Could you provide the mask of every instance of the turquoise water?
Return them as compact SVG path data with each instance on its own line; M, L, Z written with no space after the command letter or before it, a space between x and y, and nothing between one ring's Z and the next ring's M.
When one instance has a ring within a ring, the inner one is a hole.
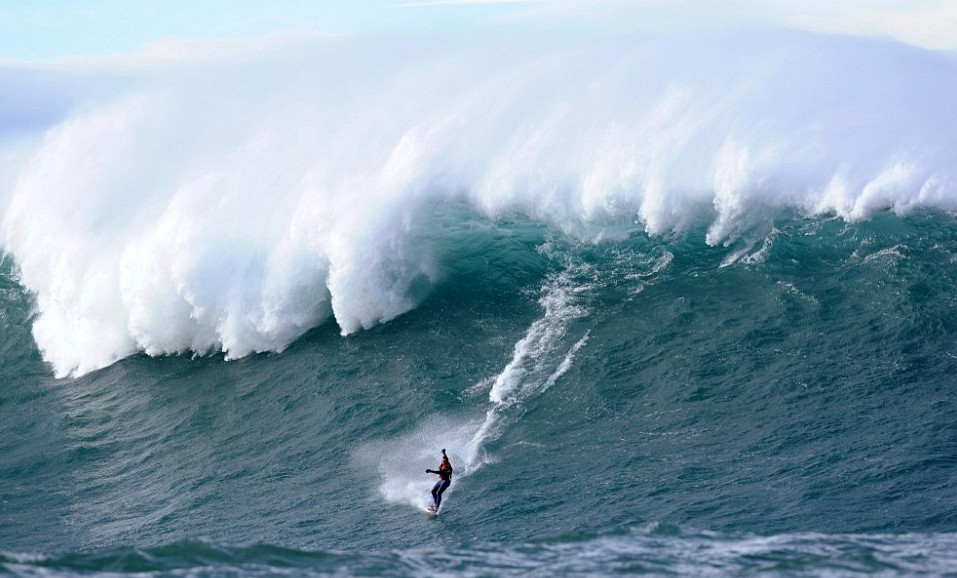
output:
M7 575L397 576L802 575L950 575L957 569L957 411L953 394L957 363L957 226L947 213L878 214L863 222L784 216L752 235L716 247L704 244L704 228L659 238L634 230L616 239L588 243L520 217L493 221L459 213L435 235L445 275L414 309L384 324L344 337L333 324L319 325L283 351L227 361L221 355L132 356L81 377L55 379L29 333L36 301L20 284L12 258L2 264L0 419L0 573ZM422 512L441 448L447 448L457 473L438 518Z
M458 37L281 37L234 44L176 43L113 59L0 64L0 574L14 576L606 576L615 574L761 576L953 576L957 571L957 133L957 62L953 55L875 39L774 29L684 30L614 34L590 19L574 31L529 23ZM438 517L424 512L443 447L457 471Z

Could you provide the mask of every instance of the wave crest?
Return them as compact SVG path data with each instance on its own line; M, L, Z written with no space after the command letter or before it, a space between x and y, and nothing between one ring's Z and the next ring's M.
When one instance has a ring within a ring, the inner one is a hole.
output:
M778 31L751 34L569 39L559 47L534 38L500 38L473 45L331 39L295 42L269 52L137 67L112 99L82 101L69 119L55 122L7 196L2 222L4 249L15 256L25 285L37 295L36 341L58 375L85 373L129 354L224 351L231 357L281 349L331 316L345 335L393 318L413 308L445 274L440 257L456 224L435 219L443 208L464 204L490 220L515 212L575 235L601 240L637 228L655 234L684 230L705 214L710 221L707 242L718 244L785 210L859 220L881 210L957 209L957 134L948 124L957 100L957 62L947 56L897 44Z

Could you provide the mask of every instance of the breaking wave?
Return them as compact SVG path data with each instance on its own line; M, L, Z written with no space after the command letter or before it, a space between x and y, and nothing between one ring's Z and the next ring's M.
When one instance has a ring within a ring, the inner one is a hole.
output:
M957 105L957 62L951 56L887 42L774 30L745 33L565 39L558 45L536 36L487 38L480 42L330 38L266 41L234 53L156 61L145 57L125 67L105 66L88 73L113 79L107 91L76 90L68 107L59 100L46 123L32 120L34 138L3 146L11 168L3 176L2 246L17 262L21 283L36 295L35 340L58 376L83 374L140 351L153 355L223 351L230 358L283 349L310 329L334 319L344 336L389 320L413 308L453 270L460 231L518 215L575 238L612 241L627 233L668 234L706 222L706 242L717 245L767 230L770 221L786 212L864 220L876 212L957 209L957 134L950 120ZM12 84L26 102L36 84Z

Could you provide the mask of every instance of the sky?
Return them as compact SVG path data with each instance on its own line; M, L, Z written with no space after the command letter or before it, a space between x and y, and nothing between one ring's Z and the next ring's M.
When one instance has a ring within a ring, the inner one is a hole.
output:
M948 0L727 0L720 2L712 0L271 0L267 2L240 2L229 0L1 0L0 5L0 61L38 61L79 56L97 56L135 53L159 41L171 39L242 39L289 33L308 33L333 35L441 33L544 22L559 26L588 24L662 28L677 26L721 26L731 23L759 23L820 31L888 37L931 49L957 50L957 1Z
M287 33L348 34L412 33L421 31L464 28L508 14L523 6L530 6L536 2L492 2L412 3L399 0L271 0L267 2L238 2L234 0L3 0L0 4L0 60L39 60L70 56L95 56L134 52L156 41L171 38L207 38L238 39Z

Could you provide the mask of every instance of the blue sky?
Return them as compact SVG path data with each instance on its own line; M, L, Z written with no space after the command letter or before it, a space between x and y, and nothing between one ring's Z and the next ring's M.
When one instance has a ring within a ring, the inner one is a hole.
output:
M95 56L136 52L151 43L170 38L248 38L290 32L332 34L402 34L429 31L452 32L456 30L542 20L567 24L597 21L653 26L680 21L715 26L727 22L758 22L831 32L886 36L934 49L957 49L957 3L952 0L856 0L844 3L827 0L570 0L273 0L253 3L236 0L3 0L0 4L0 60L46 60L69 56Z
M169 38L247 38L287 32L333 34L403 33L470 27L508 16L523 8L543 4L535 1L476 1L412 2L404 0L273 0L255 3L232 0L3 0L0 4L0 60L27 60L48 59L66 56L92 56L133 52L154 41Z

